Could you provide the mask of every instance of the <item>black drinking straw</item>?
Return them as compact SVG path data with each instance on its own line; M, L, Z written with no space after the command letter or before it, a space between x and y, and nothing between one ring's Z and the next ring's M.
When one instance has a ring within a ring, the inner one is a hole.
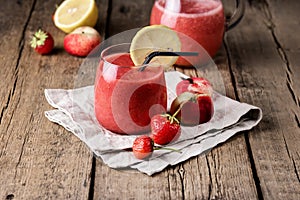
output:
M146 64L150 64L149 63L154 57L159 56L197 56L200 54L197 52L167 52L155 51L151 53L146 57L144 62L143 63L144 66L139 70L142 71L146 68Z

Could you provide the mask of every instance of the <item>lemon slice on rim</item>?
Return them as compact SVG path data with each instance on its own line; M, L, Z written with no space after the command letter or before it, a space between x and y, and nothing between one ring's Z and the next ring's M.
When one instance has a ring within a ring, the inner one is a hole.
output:
M169 52L167 51L175 52L179 52L181 49L181 43L177 33L170 28L166 26L162 25L154 25L150 26L147 26L139 30L133 38L131 43L130 50L130 55L132 60L135 65L142 65L146 57L151 53L155 51L160 51ZM177 62L178 56L157 56L152 59L150 63L158 63L162 65L166 68L170 67Z
M93 27L95 26L98 19L98 10L96 5L95 0L64 0L59 6L55 12L54 17L54 22L57 27L63 31L67 33L71 32L75 29L82 26L89 26Z

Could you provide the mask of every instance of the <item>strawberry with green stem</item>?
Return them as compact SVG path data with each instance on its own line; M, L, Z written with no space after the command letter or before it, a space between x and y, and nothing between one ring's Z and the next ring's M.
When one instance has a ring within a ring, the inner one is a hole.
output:
M176 117L180 110L180 108L178 108L178 110L172 115L168 113L166 114L160 114L156 115L151 118L151 136L150 136L156 144L163 145L167 144L178 139L181 134L181 129L179 120Z
M54 40L51 34L45 31L42 31L40 28L33 36L30 42L32 48L38 53L43 55L45 54L49 54L52 50L54 46Z
M154 150L166 150L175 151L181 153L180 151L172 148L165 147L159 146L155 146L154 142L153 142L152 138L146 135L143 135L139 136L135 139L133 144L132 149L134 156L138 159L145 159L151 156Z

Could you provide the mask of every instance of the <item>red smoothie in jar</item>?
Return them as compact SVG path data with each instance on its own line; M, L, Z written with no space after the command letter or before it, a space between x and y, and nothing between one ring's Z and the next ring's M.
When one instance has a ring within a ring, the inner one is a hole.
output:
M143 71L139 71L140 67L130 67L134 65L130 57L129 53L115 53L104 57L100 62L95 83L95 95L94 99L95 113L97 119L102 126L107 129L116 133L123 134L135 134L147 131L149 130L150 117L156 114L165 112L167 105L167 98L163 66L147 66Z
M173 29L190 37L200 44L209 54L210 56L214 56L220 47L222 43L225 26L225 21L222 2L219 0L157 0L154 5L152 9L151 17L150 22L151 25L158 24L162 24L167 26ZM183 40L182 41L182 51L189 51L193 50L192 46Z

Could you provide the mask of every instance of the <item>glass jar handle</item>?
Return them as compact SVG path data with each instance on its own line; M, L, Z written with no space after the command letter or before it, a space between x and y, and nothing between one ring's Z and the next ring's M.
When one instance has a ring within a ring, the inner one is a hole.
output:
M236 0L236 8L234 12L230 17L229 19L226 19L226 31L227 31L233 28L240 22L243 17L245 10L245 1L243 0Z

